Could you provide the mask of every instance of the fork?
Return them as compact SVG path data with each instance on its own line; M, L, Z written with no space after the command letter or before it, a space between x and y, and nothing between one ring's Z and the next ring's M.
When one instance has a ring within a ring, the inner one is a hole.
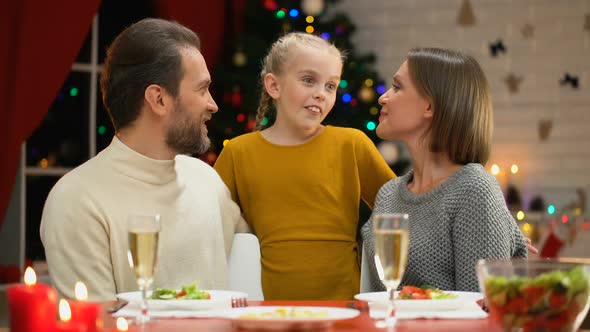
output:
M247 299L244 297L240 297L238 298L232 298L231 300L231 304L232 308L246 307L248 306Z

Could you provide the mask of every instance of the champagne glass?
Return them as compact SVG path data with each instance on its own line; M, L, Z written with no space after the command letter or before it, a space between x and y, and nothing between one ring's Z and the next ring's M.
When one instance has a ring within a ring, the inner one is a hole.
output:
M127 222L129 241L129 246L128 255L129 263L135 274L142 298L141 305L141 313L136 320L136 324L143 324L154 320L148 315L147 293L152 283L156 265L157 263L159 235L161 227L160 222L160 217L157 213L156 215L130 215Z
M395 309L394 295L404 273L407 261L409 242L409 219L408 214L398 213L393 213L389 214L377 214L373 216L373 229L375 240L375 262L378 274L383 283L386 287L389 300L385 320L376 322L378 327L383 327L388 326L388 318Z

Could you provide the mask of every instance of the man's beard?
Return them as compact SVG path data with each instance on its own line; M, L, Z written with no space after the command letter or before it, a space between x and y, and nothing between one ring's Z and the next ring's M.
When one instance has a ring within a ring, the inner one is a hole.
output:
M166 145L179 154L184 154L188 155L193 154L199 155L204 153L210 148L210 139L206 136L201 129L202 117L204 112L196 119L181 106L178 100L175 105L174 113L166 135Z

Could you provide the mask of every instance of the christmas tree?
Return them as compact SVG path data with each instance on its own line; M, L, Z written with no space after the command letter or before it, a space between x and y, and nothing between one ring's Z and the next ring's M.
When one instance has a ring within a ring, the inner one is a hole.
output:
M230 1L228 12L228 25L234 36L228 38L225 46L226 54L220 64L213 69L214 82L213 93L221 111L214 116L209 128L214 145L214 154L219 153L225 140L252 131L261 88L259 78L262 60L273 42L287 32L298 31L316 34L333 43L348 56L344 66L336 103L334 108L323 123L326 124L356 128L363 131L376 142L375 128L378 123L378 96L386 90L384 83L378 76L374 68L375 56L371 54L359 54L351 40L355 27L346 14L329 12L328 7L338 0L258 0L244 2L243 13L233 12L235 1ZM270 118L267 123L271 124L274 119Z

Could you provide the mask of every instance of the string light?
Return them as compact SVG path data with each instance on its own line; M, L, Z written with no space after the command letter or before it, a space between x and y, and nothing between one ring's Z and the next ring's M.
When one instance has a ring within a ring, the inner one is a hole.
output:
M342 79L340 82L339 86L344 89L345 88L348 86L348 82L346 80Z
M500 169L498 165L497 164L493 164L491 167L491 173L494 175L498 175L500 171Z
M245 121L245 117L246 118L244 114L243 113L239 113L241 114L238 114L236 118L238 122L242 122Z
M69 91L71 97L73 97L77 96L79 91L78 92L78 88L74 87L70 89L70 93Z
M269 121L267 117L264 117L262 121L261 120L261 125L264 126L266 126L267 125Z
M295 18L299 15L299 11L296 9L292 9L289 11L289 15L293 18Z
M102 126L99 126L98 130L98 134L100 135L104 135L106 132L106 127L104 125L100 125Z
M305 30L308 34L312 34L314 31L314 27L310 25L308 26L307 26Z
M223 142L223 146L227 146L226 145L229 141L229 139L225 139Z
M342 101L346 103L349 103L350 102L352 98L350 94L346 93L342 95Z
M372 121L368 121L370 122L367 122L366 127L367 129L372 131L373 130L376 128L376 124Z
M517 215L517 220L521 221L524 220L525 216L525 213L522 211L518 211L516 217Z
M567 215L563 215L561 219L562 223L564 223L564 224L568 222L569 220L568 216Z
M531 230L531 225L528 223L524 223L524 225L522 227L523 233L528 234L526 235L530 234Z
M519 170L519 167L515 164L514 163L511 167L511 169L510 169L512 174L516 174Z
M321 34L322 39L327 40L331 39L330 38L330 34L326 32L322 33Z
M311 24L312 23L314 22L314 17L312 16L307 16L306 18L306 22Z
M556 209L554 205L549 205L547 209L548 214L552 215L553 214L556 212Z
M282 19L286 16L286 12L285 9L281 9L277 11L276 14L275 14L278 19Z
M364 82L364 84L368 87L372 87L374 83L372 79L368 78L370 79L366 79Z
M370 112L371 115L377 115L379 111L378 108L373 106L374 107L371 107L369 112Z
M383 94L386 90L384 85L379 85L376 90L379 94Z

